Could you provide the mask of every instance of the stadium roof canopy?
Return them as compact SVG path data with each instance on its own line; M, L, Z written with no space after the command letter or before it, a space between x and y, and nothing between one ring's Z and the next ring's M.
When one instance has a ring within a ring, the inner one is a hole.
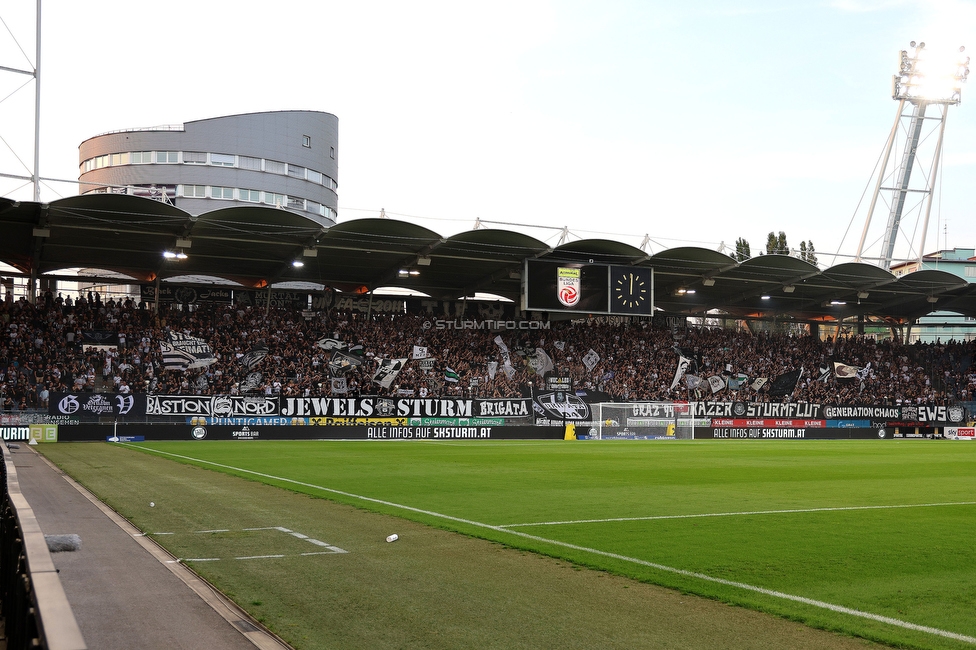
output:
M486 292L519 301L524 259L531 258L653 267L655 306L673 314L704 315L714 309L745 318L787 317L806 322L831 322L863 315L900 325L935 311L952 311L976 318L976 288L962 278L944 271L924 270L898 277L873 265L847 262L824 270L788 255L762 255L740 263L725 254L697 247L674 248L651 255L630 245L603 239L584 239L553 248L530 236L508 230L478 229L447 237L417 225L391 219L358 219L326 228L299 214L267 206L233 207L193 216L171 205L146 198L109 194L86 194L46 203L20 202L0 198L0 261L36 278L68 269L93 268L121 273L140 283L191 275L219 277L252 289L294 282L314 283L359 292L393 285L447 300ZM165 258L162 252L186 252L186 259Z

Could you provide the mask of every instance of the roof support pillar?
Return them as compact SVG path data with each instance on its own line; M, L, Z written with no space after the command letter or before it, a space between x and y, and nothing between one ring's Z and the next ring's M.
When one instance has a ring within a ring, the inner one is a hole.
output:
M38 272L36 264L32 264L28 287L27 288L27 299L30 304L36 305L36 300L38 280Z

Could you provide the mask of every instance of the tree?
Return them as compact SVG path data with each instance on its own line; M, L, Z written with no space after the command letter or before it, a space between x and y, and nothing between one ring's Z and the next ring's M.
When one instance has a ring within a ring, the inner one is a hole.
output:
M776 254L789 255L789 249L785 232L780 231L778 236L772 232L768 234L766 246L766 254Z
M812 240L808 240L807 245L807 254L806 261L815 266L817 266L818 262L815 252L814 246Z
M734 259L739 263L751 258L751 250L749 242L740 236L735 243L735 250Z

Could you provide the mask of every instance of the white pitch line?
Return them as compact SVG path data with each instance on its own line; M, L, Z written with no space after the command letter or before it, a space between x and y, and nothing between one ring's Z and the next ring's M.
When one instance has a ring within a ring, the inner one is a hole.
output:
M283 558L287 556L280 554L271 554L269 555L247 556L242 556L236 557L233 559L241 560L264 559L270 559Z
M667 515L575 520L503 524L497 527L502 528L566 525L577 524L634 521L669 520L678 519L741 516L780 514L810 513L821 512L869 510L915 508L976 505L976 500L967 502L955 502L912 504L880 505L812 508L802 509L790 509L755 511Z
M217 533L230 532L229 529L216 529L212 530L206 530L196 531L194 532L198 534Z
M839 613L964 642L976 646L976 637L969 636L937 628L915 624L910 622L765 588L655 563L610 552L537 536L519 531L374 498L255 471L159 450L144 446L119 443L121 445L149 451L163 455L203 464L330 493L481 528L514 535L522 538L644 566L658 570L740 589Z

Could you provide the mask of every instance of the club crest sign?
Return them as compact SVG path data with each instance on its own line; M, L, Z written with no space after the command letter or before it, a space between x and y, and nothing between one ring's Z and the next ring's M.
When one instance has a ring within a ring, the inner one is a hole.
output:
M581 277L581 270L578 268L558 267L556 288L558 301L566 307L573 307L580 301Z

